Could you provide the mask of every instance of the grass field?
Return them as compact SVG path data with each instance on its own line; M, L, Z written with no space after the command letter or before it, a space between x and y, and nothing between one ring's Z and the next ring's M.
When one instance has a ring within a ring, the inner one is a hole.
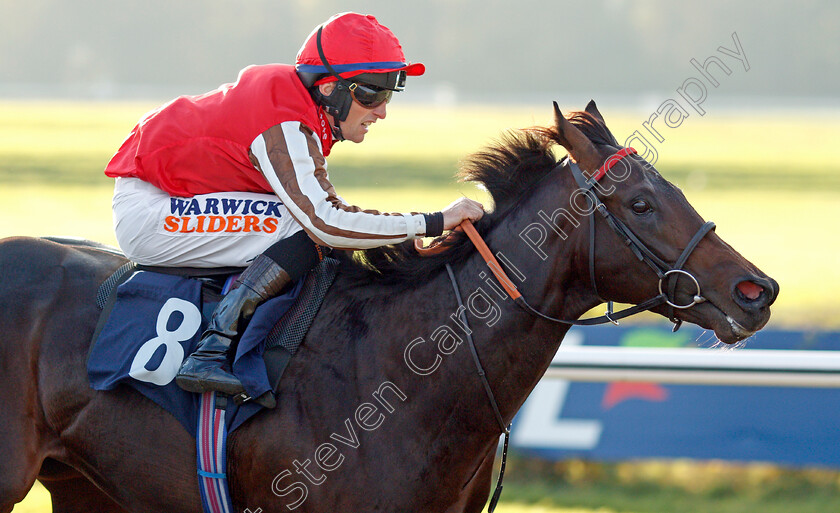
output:
M782 284L771 325L811 329L840 328L840 317L834 313L834 287L840 284L840 234L833 222L840 217L840 163L832 153L840 132L840 120L822 116L710 113L703 118L688 118L680 128L661 131L667 140L657 146L660 172L681 187L702 215L717 222L719 234ZM154 104L117 103L9 102L0 102L0 237L16 235L75 235L114 244L110 212L111 182L101 171L137 119ZM386 211L438 210L461 194L486 202L486 194L469 184L458 184L453 178L459 160L508 129L550 123L552 106L443 109L394 103L387 119L373 127L364 145L343 144L336 146L330 159L331 176L340 193L350 202ZM604 479L579 480L565 474L557 481L517 479L512 471L500 513L646 513L811 512L840 511L840 480L834 472L814 476L742 469L728 475L734 483L747 481L741 487L718 481L700 490L687 485L676 485L663 475L621 482L620 472L637 476L664 467L645 463L638 466L601 466L613 472ZM647 120L649 113L602 111L620 142ZM15 512L49 511L49 499L38 486ZM689 483L703 481L709 473L727 476L719 469L686 465ZM666 473L681 468L666 464Z
M840 161L833 157L833 143L840 135L840 119L821 116L709 113L703 118L687 118L678 129L659 128L666 142L657 145L659 171L681 187L703 216L716 222L718 233L782 285L770 325L840 328L840 316L833 315L834 286L840 282L840 233L830 221L840 217ZM111 181L100 172L138 118L153 104L115 103L3 102L0 111L0 236L57 234L79 236L114 243L110 217ZM460 195L486 200L484 192L453 179L460 159L498 137L504 130L549 123L553 114L550 105L534 107L468 107L453 109L394 104L385 120L374 125L363 145L337 144L330 159L331 177L340 193L350 202L387 211L438 210ZM649 116L645 113L603 111L619 141L640 128Z
M552 463L519 460L512 456L501 500L496 511L500 513L824 513L840 511L840 472L823 470L786 470L766 464L736 465L717 462L694 462L688 461L605 464L589 463L577 460ZM50 511L49 494L37 483L27 498L13 509L17 513L42 513Z

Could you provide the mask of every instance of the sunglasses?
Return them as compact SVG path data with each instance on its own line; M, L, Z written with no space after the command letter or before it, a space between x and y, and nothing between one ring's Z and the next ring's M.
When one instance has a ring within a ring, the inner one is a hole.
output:
M355 82L352 82L348 88L353 99L364 108L373 109L381 105L390 101L393 91L389 89L382 89Z

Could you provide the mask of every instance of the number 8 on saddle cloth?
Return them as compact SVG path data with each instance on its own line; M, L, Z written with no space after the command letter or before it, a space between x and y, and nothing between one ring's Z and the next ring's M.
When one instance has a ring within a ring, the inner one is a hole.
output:
M197 419L198 395L182 391L173 381L183 359L193 351L207 322L199 312L212 312L220 288L218 280L147 271L129 262L102 283L96 300L103 311L94 334L88 361L88 372L91 385L96 390L111 390L121 383L127 384L169 411L193 434ZM234 372L242 381L252 398L270 390L277 390L284 369L299 347L337 273L339 262L333 258L325 258L316 268L282 294L260 306L240 339L232 366ZM228 413L228 431L232 431L248 418L263 408L249 402L238 407L229 400Z

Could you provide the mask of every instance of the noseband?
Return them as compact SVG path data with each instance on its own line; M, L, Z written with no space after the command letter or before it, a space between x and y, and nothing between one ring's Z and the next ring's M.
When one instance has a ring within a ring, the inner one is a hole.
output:
M517 304L534 315L553 322L571 325L593 325L611 322L617 325L620 319L651 309L663 304L667 305L667 316L674 324L674 332L680 327L682 321L675 317L675 310L686 309L706 301L702 294L699 282L691 273L682 268L699 243L716 225L711 221L704 223L693 236L674 264L670 265L660 258L622 221L613 215L593 190L597 182L617 163L629 155L635 154L636 150L632 148L624 148L609 158L590 179L586 178L577 164L568 159L566 161L579 187L585 194L589 207L589 268L591 287L600 300L608 304L608 310L603 316L576 320L565 320L552 317L539 312L528 304L504 272L472 225L467 221L462 226L465 232L480 251L494 274ZM597 211L603 217L607 224L639 260L647 264L658 276L658 295L634 306L614 313L612 301L603 300L598 292L595 268L595 219L593 214ZM696 291L690 304L677 304L676 295L677 281L681 275L688 277L694 284ZM562 167L565 161L561 161L556 167Z

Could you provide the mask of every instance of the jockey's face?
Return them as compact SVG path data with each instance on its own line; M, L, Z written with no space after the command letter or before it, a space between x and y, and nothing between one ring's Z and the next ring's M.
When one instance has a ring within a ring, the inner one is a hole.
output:
M366 108L353 100L348 115L345 121L340 122L340 126L343 137L346 140L358 143L362 142L371 125L378 120L386 118L386 107L387 103L384 102L373 109ZM322 93L327 95L331 93L335 86L335 81L321 85Z

